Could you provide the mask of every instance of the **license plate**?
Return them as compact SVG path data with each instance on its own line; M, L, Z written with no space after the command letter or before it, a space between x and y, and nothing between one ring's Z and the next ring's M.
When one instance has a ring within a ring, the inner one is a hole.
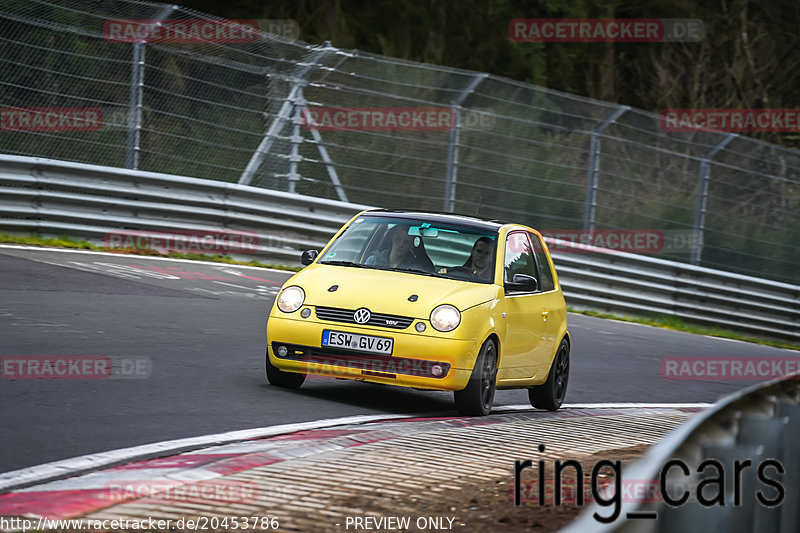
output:
M387 338L327 330L323 330L321 346L325 346L345 348L351 350L391 355L393 348L393 338Z

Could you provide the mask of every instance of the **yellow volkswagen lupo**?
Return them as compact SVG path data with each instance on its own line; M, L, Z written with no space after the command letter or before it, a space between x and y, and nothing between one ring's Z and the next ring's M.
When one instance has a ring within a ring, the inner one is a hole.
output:
M300 388L307 373L425 389L454 391L456 409L464 415L485 415L490 412L496 388L527 388L532 406L555 411L564 401L569 373L570 338L567 329L566 306L551 259L540 233L529 227L455 215L379 210L362 211L341 228L321 252L309 250L302 254L303 269L285 283L274 304L267 323L266 377L273 386Z

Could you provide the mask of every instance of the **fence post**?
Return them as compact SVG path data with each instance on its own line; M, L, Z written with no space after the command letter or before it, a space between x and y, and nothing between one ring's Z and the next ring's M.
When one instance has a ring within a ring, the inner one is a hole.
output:
M738 134L730 133L708 150L702 157L699 168L698 175L698 184L694 230L694 244L692 251L691 264L696 265L700 264L704 242L704 237L705 217L707 209L708 185L710 170L710 160L721 150L735 138Z
M298 166L302 159L299 152L300 146L303 141L300 130L301 124L301 109L306 105L301 91L297 101L297 105L294 106L294 117L292 130L292 134L290 140L291 146L289 160L289 169L287 187L287 191L291 193L296 193L296 185L300 180L300 175L298 172Z
M318 151L327 170L330 179L340 201L349 202L347 195L338 177L338 174L331 158L322 140L321 135L317 129L313 127L309 129ZM303 109L307 109L304 104ZM301 92L301 99L302 97L302 90Z
M587 170L587 184L586 201L584 217L584 230L589 231L594 231L596 212L596 201L598 185L600 146L600 140L599 136L605 129L616 121L622 114L630 109L628 106L620 106L593 129L590 140L589 159Z
M321 58L334 49L327 40L323 46L316 49L311 55L307 63L299 63L300 68L296 70L291 80L292 86L277 115L268 129L259 145L246 166L239 180L239 185L249 185L269 152L275 140L286 124L291 119L292 113L297 98L302 95L302 88L306 83L305 78L310 70L317 65Z
M141 133L142 111L143 83L144 65L145 47L144 43L133 43L133 60L131 80L126 159L125 167L129 169L138 170L138 165Z
M489 75L485 73L482 73L475 76L467 86L456 98L451 105L455 112L455 122L454 126L450 131L450 135L448 149L445 186L443 208L443 212L453 212L455 204L455 195L457 174L458 156L458 145L460 137L461 113L461 105L468 95L473 92L478 85Z
M145 55L145 42L135 42L133 46L133 55L130 92L126 160L125 165L127 169L138 170L139 158L141 147L142 114L144 83ZM166 7L152 20L161 21L169 17L178 6L171 5Z

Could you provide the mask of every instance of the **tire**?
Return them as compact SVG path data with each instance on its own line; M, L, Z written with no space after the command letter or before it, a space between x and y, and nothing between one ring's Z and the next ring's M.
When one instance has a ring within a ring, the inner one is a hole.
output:
M266 365L266 376L267 380L271 385L289 389L299 389L303 383L307 375L303 373L298 373L286 372L279 369L272 364L269 357L269 353L267 348L265 367Z
M557 410L563 403L566 393L569 376L569 368L570 362L569 358L570 348L569 344L566 339L562 339L561 343L554 359L548 375L547 381L542 385L528 389L529 399L532 406L536 408L553 411Z
M469 416L484 416L490 413L496 388L497 364L497 349L494 340L488 339L484 343L476 360L468 385L462 390L454 392L454 398L457 411L462 415Z

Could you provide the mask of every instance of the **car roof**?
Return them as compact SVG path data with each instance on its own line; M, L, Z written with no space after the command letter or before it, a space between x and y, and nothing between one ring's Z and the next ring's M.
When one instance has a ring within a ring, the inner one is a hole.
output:
M416 211L410 211L383 209L374 209L361 213L366 216L376 215L383 216L391 216L395 218L410 219L423 219L427 221L436 222L459 224L463 225L472 229L490 231L494 232L504 225L509 224L503 221L463 215L420 210Z

